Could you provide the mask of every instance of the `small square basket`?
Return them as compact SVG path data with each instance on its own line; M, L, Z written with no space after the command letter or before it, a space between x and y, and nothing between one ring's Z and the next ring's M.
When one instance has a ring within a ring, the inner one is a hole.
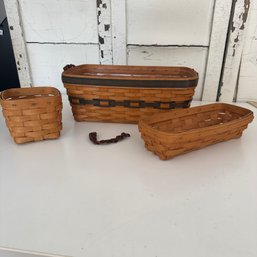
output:
M39 141L47 139L54 139L59 138L62 127L62 101L60 92L56 88L50 87L34 87L32 88L21 88L7 89L0 94L0 99L6 123L11 135L16 143L19 144L35 141Z

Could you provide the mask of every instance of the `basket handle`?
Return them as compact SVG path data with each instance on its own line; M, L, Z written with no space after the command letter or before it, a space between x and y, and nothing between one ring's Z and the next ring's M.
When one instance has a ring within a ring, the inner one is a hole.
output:
M68 64L62 68L64 69L62 70L66 71L71 68L76 66L73 64Z
M89 134L89 138L92 143L98 145L108 144L112 143L116 143L128 137L130 137L130 134L123 132L119 135L114 138L104 140L100 140L100 142L97 138L97 133L95 132L90 132Z
M0 104L1 102L2 101L4 100L3 96L3 92L4 91L0 92Z

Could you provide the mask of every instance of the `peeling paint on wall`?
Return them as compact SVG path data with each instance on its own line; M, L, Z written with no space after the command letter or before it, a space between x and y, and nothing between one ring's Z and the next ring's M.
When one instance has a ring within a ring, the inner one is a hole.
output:
M96 1L97 5L97 11L98 31L99 47L100 59L100 63L103 64L111 64L113 63L112 44L112 40L111 19L111 5L110 0L98 0Z
M256 88L257 82L257 40L256 42L257 36L257 1L251 1L251 4L247 18L247 24L243 24L248 28L245 31L246 35L244 37L244 47L242 53L238 83L238 87L237 100L242 101L246 101L257 100L257 86Z
M232 56L235 56L236 52L236 50L243 34L242 32L245 28L245 24L247 20L248 15L250 6L250 0L244 0L243 4L242 4L240 9L235 12L235 14L233 18L231 29L231 34L230 36L232 41L234 41L233 48L232 46L233 50Z
M28 63L28 59L26 49L25 40L23 34L23 29L21 25L21 21L19 15L20 11L19 6L19 2L16 0L4 0L10 31L12 42L14 52L15 56L17 70L21 87L31 87L32 83L31 81L31 77Z
M222 81L222 86L220 89L220 95L219 101L231 101L236 99L237 92L238 76L240 69L241 62L244 42L244 33L250 7L250 0L235 0L233 8L229 33L229 37L225 59L224 69Z

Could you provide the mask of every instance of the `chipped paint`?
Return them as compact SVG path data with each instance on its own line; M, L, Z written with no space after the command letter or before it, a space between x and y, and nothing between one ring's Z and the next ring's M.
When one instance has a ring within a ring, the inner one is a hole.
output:
M127 0L111 0L111 20L112 40L112 44L113 64L118 64L122 65L127 64Z
M231 40L233 40L234 41L232 53L232 56L235 56L237 47L240 43L240 39L241 39L243 33L242 32L245 28L245 24L247 20L248 15L250 6L250 0L243 0L243 4L241 4L241 8L234 13L234 15L231 27L231 36L230 34Z
M244 12L242 13L242 17L243 23L241 27L240 28L240 29L244 29L244 26L247 20L249 12L250 4L250 0L245 0L244 3Z
M111 19L111 5L110 0L97 0L97 11L98 31L99 47L100 59L100 63L103 64L111 64L113 63L112 50L112 40Z
M104 25L105 31L109 31L110 27L110 24L106 24L108 25Z
M206 65L206 70L202 98L203 101L216 101L217 94L221 83L220 79L222 75L222 71L224 56L225 49L230 18L232 4L233 0L215 0L214 10L213 17L212 26L210 35L210 39L207 62Z
M25 42L23 34L23 30L21 26L21 21L19 15L20 13L19 4L18 0L4 0L9 25L13 48L14 52L19 79L21 87L31 87L32 85L30 72L28 62L27 51Z
M104 38L99 35L99 44L104 44Z
M257 86L256 88L257 82L257 40L256 42L257 36L257 1L251 1L251 4L248 15L247 20L244 38L244 46L243 48L240 69L238 84L238 92L235 98L239 101L244 101L253 100L257 101Z
M233 9L231 13L232 14L228 41L227 45L227 49L225 57L224 67L222 81L221 81L223 85L220 89L220 96L219 101L233 101L237 93L238 75L239 71L240 73L240 68L242 56L244 41L244 34L249 11L250 7L250 0L236 0L233 5Z
M102 4L102 0L97 0L97 8L101 6Z

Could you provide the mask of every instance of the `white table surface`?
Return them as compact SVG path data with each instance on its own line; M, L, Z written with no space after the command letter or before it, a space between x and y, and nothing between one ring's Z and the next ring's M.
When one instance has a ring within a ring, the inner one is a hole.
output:
M257 257L257 117L249 126L241 138L218 144L165 161L160 160L150 152L145 150L136 125L84 122L80 123L74 121L65 95L64 97L63 128L61 139L56 140L16 145L12 140L1 116L0 125L0 247L5 247L52 254L79 257L216 257ZM113 137L124 131L131 134L131 138L113 145L97 146L89 142L87 134L96 130L101 138ZM240 104L255 111L256 117L257 109L247 104ZM193 105L204 104L198 102Z

